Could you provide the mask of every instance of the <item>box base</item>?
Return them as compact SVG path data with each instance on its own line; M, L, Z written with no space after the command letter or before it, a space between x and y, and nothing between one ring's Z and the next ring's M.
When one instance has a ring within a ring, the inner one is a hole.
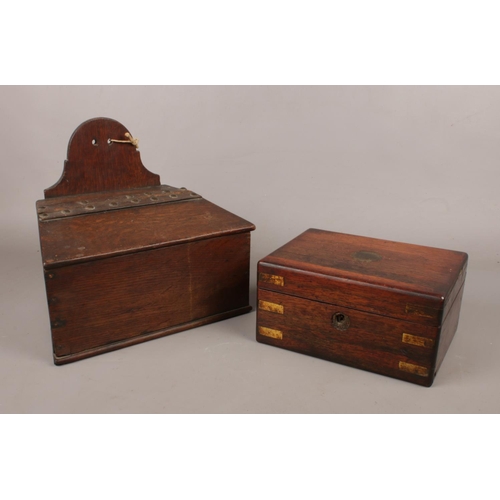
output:
M109 344L68 355L59 357L54 354L54 365L63 365L83 359L119 349L144 342L169 335L197 327L227 319L247 313L253 308L249 305L244 307L235 309L171 327L135 337L115 342Z

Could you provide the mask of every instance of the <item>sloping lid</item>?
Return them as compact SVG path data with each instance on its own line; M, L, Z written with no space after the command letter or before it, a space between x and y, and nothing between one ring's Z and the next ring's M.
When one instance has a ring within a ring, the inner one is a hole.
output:
M459 252L325 231L310 228L302 234L268 256L259 263L259 271L265 275L283 275L283 284L274 284L273 279L260 275L259 286L303 297L365 310L379 314L436 325L441 321L459 290L464 279L467 254Z
M184 188L180 190L167 186L158 186L140 190L132 190L129 195L119 192L95 193L70 197L59 197L53 201L53 206L49 206L48 200L37 201L42 258L46 269L119 255L189 242L207 238L247 232L256 229L253 224L225 210Z

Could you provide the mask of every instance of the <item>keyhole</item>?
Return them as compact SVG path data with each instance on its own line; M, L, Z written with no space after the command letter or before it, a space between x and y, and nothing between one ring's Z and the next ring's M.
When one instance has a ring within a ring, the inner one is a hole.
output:
M350 320L348 316L342 313L338 312L333 315L332 320L332 324L335 328L339 330L344 331L348 329L350 325Z

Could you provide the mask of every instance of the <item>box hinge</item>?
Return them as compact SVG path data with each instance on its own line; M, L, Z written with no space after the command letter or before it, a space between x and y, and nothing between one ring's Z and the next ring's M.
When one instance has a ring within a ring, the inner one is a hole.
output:
M38 217L40 221L46 221L80 215L107 211L183 201L187 201L202 198L201 196L185 188L177 188L165 185L145 187L126 190L91 193L61 197L48 198L37 202Z

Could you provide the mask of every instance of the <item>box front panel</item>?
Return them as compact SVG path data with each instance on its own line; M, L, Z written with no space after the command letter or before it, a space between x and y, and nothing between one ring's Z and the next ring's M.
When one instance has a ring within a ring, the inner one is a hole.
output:
M434 377L434 362L437 345L438 328L387 317L343 307L260 289L258 289L257 340L260 342L382 374L427 386L431 385Z
M287 268L274 265L261 261L258 265L258 274L259 288L266 289L299 297L351 307L354 303L358 309L371 313L398 318L406 321L422 323L428 326L439 326L442 321L444 298L410 293L400 290L347 280L294 268ZM279 282L274 281L273 276L280 278Z
M45 273L54 351L57 358L161 331L199 319L248 306L248 291L250 235L245 233L237 235L221 237L180 245L54 269Z

